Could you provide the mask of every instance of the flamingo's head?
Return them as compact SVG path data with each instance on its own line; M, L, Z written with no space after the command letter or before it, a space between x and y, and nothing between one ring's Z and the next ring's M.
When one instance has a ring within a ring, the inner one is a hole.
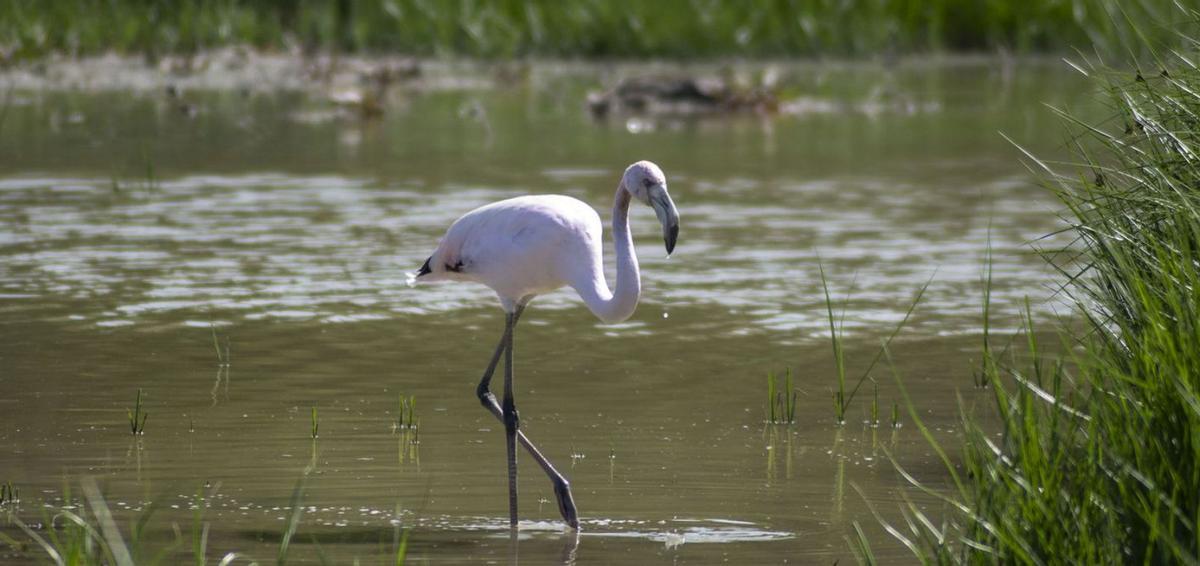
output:
M640 202L653 208L662 226L665 245L668 254L672 253L676 243L679 229L679 214L668 192L665 176L660 168L652 162L643 160L628 166L622 178L622 187Z

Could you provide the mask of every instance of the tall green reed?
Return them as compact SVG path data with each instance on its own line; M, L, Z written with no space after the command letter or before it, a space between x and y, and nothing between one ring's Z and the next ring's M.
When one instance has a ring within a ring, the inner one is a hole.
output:
M843 316L840 320L835 320L832 300L822 260L818 257L818 267L824 296L834 361L835 372L837 380L837 389L834 393L834 409L835 419L838 424L844 423L847 404L846 393L846 374L841 322L844 322L844 308L842 312Z
M148 412L143 411L142 404L142 389L138 388L135 401L135 405L133 409L127 409L127 420L130 426L131 434L136 435L140 435L144 434L145 424L148 417Z
M978 372L972 376L976 387L987 387L989 376L995 373L993 353L991 346L992 293L993 283L994 259L991 226L990 221L984 257L984 265L981 275L981 281L983 286L982 315L982 344L980 368Z

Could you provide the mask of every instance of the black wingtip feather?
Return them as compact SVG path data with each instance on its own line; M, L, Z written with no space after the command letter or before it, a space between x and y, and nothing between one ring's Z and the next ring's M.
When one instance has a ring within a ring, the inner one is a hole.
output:
M433 257L429 257L424 263L418 271L416 275L418 277L431 273L430 261Z

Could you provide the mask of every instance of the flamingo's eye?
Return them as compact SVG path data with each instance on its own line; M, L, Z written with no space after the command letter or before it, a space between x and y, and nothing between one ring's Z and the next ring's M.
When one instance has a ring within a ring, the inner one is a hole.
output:
M647 188L651 187L655 184L653 180L649 178L645 178L643 181L643 185Z

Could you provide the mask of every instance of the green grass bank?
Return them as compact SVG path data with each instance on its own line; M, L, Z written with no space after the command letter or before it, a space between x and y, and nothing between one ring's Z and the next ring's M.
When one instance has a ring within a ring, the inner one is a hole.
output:
M979 409L964 409L965 448L961 464L943 456L954 486L950 494L925 490L944 501L946 520L910 505L902 509L903 519L891 525L892 533L926 563L1115 564L1197 564L1200 554L1200 327L1200 53L1195 49L1166 52L1130 71L1113 71L1099 64L1078 60L1078 69L1095 78L1111 111L1110 119L1096 124L1079 121L1063 110L1057 113L1072 129L1076 163L1047 163L1027 154L1028 162L1059 196L1076 243L1074 259L1048 250L1052 263L1062 266L1063 292L1075 301L1085 327L1064 332L1063 356L1046 356L1028 319L1021 356L985 347L983 372L989 379L1002 429L978 424ZM865 562L872 562L870 543L860 536L851 543ZM1200 22L1200 12L1191 9L1188 17Z
M439 1L419 0L0 0L0 60L19 60L55 53L83 55L112 51L141 54L185 53L227 45L248 45L263 49L331 49L354 52L394 52L423 56L510 57L673 58L829 56L867 56L948 51L1058 52L1091 45L1104 54L1121 54L1141 41L1129 32L1127 21L1169 23L1179 16L1172 0L915 0L658 0L651 2L588 0L561 2L554 0ZM1144 26L1142 31L1158 42L1180 43L1167 26Z

